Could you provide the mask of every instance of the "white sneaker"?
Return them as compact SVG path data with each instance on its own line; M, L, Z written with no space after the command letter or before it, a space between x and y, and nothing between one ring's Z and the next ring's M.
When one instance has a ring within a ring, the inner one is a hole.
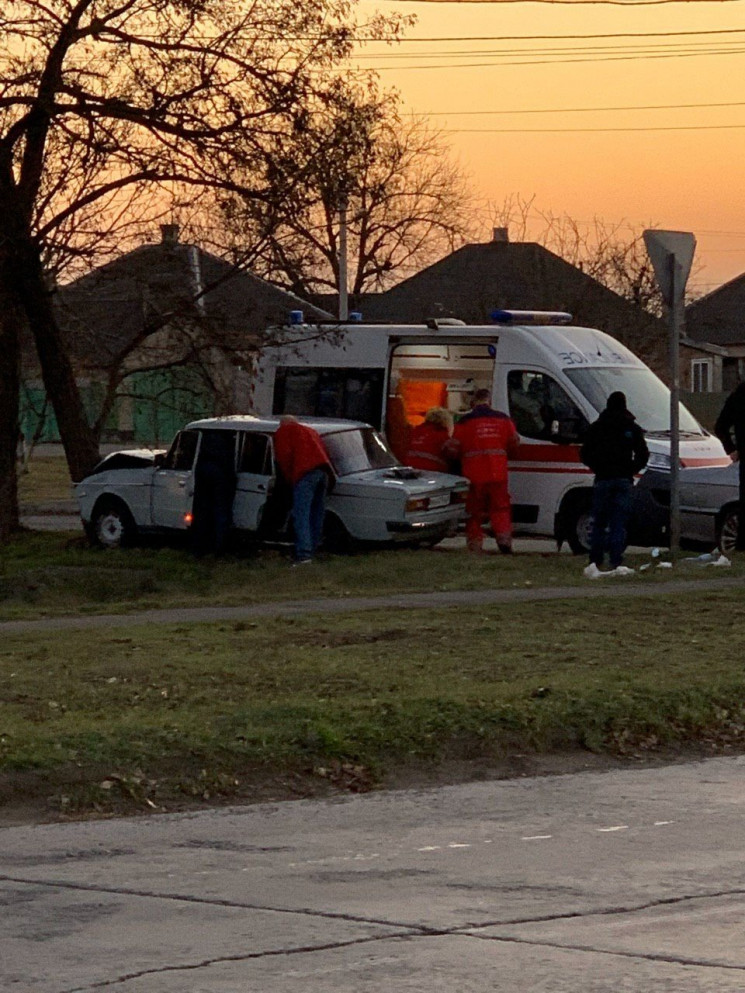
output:
M600 578L603 574L595 563L590 563L583 571L584 577L590 579L595 579Z
M623 576L629 576L635 574L635 569L621 565L610 571L610 575Z

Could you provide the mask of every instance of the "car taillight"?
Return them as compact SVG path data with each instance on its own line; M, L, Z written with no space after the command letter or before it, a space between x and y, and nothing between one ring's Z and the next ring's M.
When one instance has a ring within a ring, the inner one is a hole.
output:
M187 526L192 524L193 520L193 515L189 512L184 515L184 521Z
M451 491L450 502L452 504L456 504L465 503L467 499L468 494L468 490L463 490Z
M406 507L406 512L415 512L426 511L429 507L430 501L428 497L422 497L418 498L410 498L407 500Z

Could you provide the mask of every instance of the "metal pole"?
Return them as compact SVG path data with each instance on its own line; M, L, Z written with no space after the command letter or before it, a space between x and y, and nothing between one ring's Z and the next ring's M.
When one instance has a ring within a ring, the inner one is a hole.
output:
M346 321L348 317L348 287L347 264L347 204L346 199L342 199L339 204L339 253L338 266L339 270L338 305L339 312L338 316L340 321Z
M679 365L680 315L680 303L678 299L677 260L675 254L670 253L669 258L671 289L669 355L671 380L670 401L670 454L671 466L670 489L670 550L673 561L678 557L680 545L680 485L679 468L680 464L679 411L680 384Z

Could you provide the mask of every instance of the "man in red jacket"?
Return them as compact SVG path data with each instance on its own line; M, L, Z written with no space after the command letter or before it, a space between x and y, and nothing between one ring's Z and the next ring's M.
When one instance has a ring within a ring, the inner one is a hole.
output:
M482 550L484 536L483 521L489 518L500 552L507 554L512 553L512 527L510 499L508 489L508 458L516 456L519 443L519 436L512 420L504 413L494 410L490 404L490 390L478 389L474 395L471 411L455 425L454 434L446 450L460 461L462 474L469 479L470 487L466 505L467 516L466 531L469 550L478 552Z
M310 563L320 543L323 531L326 495L329 479L333 477L333 469L319 433L307 425L300 423L293 415L283 415L274 437L274 457L281 474L292 488L293 498L292 512L295 535L295 563L300 564Z

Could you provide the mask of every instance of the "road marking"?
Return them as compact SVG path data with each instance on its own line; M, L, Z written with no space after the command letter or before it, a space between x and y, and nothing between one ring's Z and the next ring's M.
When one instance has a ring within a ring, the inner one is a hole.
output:
M618 825L614 826L602 828L598 828L597 831L601 833L609 833L623 831L628 829L628 825Z
M545 835L524 836L520 839L523 841L544 840L553 838L551 834L547 834Z
M452 849L465 848L470 848L471 846L470 844L460 843L456 843L452 842L448 844L448 848Z
M664 820L660 821L656 821L654 822L654 826L663 826L672 824L675 822L668 820Z
M426 846L418 849L419 852L423 852L436 851L441 849L441 846L433 845L429 846Z

